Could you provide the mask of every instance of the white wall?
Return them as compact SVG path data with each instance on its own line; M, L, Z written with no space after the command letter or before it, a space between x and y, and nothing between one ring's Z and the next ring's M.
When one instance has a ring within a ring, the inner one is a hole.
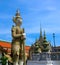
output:
M27 61L27 65L60 65L60 61Z

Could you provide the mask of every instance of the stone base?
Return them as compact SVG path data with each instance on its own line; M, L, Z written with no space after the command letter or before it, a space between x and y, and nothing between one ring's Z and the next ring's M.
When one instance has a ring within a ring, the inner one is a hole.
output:
M23 61L21 59L19 62L19 65L23 65Z
M18 65L18 62L13 62L13 65Z
M27 65L60 65L60 61L29 61L31 60L27 61Z

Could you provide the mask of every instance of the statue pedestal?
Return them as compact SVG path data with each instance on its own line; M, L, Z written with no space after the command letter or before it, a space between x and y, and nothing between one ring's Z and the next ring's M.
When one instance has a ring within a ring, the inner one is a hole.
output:
M18 62L13 62L13 65L18 65Z
M21 60L19 60L19 65L23 65L23 61Z

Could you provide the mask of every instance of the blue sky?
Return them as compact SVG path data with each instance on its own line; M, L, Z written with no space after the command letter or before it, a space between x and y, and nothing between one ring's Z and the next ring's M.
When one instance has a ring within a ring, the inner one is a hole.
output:
M46 31L47 39L47 40L51 42L52 46L53 44L53 40L52 33L55 33L56 39L56 44L57 46L60 45L60 0L0 0L0 40L9 41L10 43L12 39L11 34L11 29L12 25L14 25L13 21L12 20L12 19L15 14L17 9L21 10L20 11L21 17L23 18L23 22L22 27L25 28L26 36L26 45L30 45L35 42L36 39L39 38L40 32L40 22L41 24L43 32L45 30Z

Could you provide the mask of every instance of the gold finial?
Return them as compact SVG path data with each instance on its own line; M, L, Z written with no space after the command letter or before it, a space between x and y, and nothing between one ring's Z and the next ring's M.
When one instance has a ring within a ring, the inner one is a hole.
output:
M16 12L16 17L20 17L20 13L18 9Z

